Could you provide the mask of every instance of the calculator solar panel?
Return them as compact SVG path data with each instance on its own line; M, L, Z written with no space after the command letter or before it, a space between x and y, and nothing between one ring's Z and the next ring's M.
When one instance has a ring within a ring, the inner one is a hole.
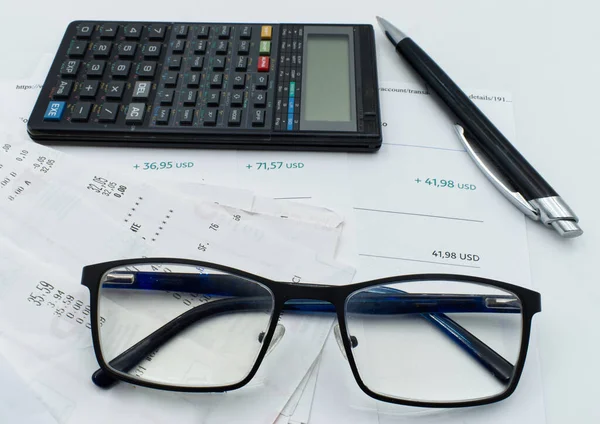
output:
M311 24L120 22L74 21L67 29L28 123L29 136L40 143L49 144L298 150L375 151L381 146L381 126L373 29L370 25L319 25Z

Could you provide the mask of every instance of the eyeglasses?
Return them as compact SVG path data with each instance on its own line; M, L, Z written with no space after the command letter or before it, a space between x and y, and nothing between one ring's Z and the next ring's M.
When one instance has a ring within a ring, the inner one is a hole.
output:
M235 390L247 384L253 377L267 354L285 334L285 328L278 321L283 311L334 313L337 317L334 334L360 388L370 397L390 403L429 407L462 407L493 403L510 396L518 384L526 358L532 318L541 308L539 293L519 286L472 276L449 274L425 274L396 276L343 286L334 286L278 282L225 266L192 260L168 258L143 258L100 263L83 267L82 282L90 290L93 345L100 368L91 378L98 387L109 388L119 381L157 389L190 392L219 392Z

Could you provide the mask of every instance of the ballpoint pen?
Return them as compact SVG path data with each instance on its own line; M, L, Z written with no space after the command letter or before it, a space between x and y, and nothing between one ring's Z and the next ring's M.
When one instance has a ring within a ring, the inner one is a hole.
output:
M580 236L583 232L578 224L579 219L566 203L467 96L433 60L410 38L397 28L381 17L376 17L386 36L396 48L397 53L405 59L457 117L459 122L454 126L459 138L469 155L484 174L503 195L528 217L556 230L560 236L570 238ZM513 187L509 187L502 181L507 179ZM494 167L502 176L495 175Z

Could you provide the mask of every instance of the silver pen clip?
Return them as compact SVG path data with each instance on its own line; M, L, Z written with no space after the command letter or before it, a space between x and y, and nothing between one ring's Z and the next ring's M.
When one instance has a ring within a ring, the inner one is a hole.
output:
M524 214L533 220L538 221L540 217L539 211L533 208L529 203L518 191L512 190L503 183L491 170L486 164L477 154L465 136L463 126L456 124L454 127L461 142L469 155L483 173L502 194Z

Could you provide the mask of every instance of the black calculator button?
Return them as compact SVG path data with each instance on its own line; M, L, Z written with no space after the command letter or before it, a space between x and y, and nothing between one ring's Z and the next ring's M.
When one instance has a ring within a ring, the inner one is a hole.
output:
M196 104L197 95L197 91L195 90L185 90L182 96L183 100L183 104L188 106L192 106Z
M247 68L248 58L244 56L239 56L237 57L236 66L236 71L246 71Z
M241 28L240 35L240 39L243 39L248 40L251 38L252 28L251 26L242 26Z
M108 99L112 99L119 100L122 98L124 92L125 82L121 81L112 81L107 84L106 89L106 96Z
M235 73L233 77L233 87L236 88L245 88L246 74L242 73Z
M204 57L202 56L194 56L192 60L191 61L190 69L193 71L200 71L203 69Z
M88 102L79 102L75 104L75 105L71 114L71 121L80 122L84 122L88 120L92 106L92 103Z
M99 86L99 81L95 80L85 80L80 83L79 93L81 98L93 98L96 96Z
M256 107L265 107L266 105L266 101L267 95L265 91L255 91L253 94L253 105Z
M76 34L77 38L86 39L90 39L93 32L94 28L93 24L87 23L83 23L78 26Z
M179 73L172 71L168 72L167 72L164 78L164 83L165 87L175 87L177 84L178 77Z
M213 70L218 71L223 71L225 68L226 58L224 57L215 57L213 63Z
M217 122L218 109L206 109L204 115L204 123L203 121L204 126L215 126Z
M207 41L205 40L198 40L198 41L194 43L194 53L197 54L204 54L206 51L207 45Z
M59 82L54 93L53 98L56 99L67 98L70 96L72 89L73 85L73 81L63 80L59 80Z
M161 105L172 105L173 101L174 91L173 89L164 89L166 90L162 90L159 94L159 100Z
M198 27L197 38L202 39L207 39L209 35L210 27L206 25L202 25Z
M115 122L118 114L119 103L106 103L102 105L100 112L97 119L101 122Z
M87 73L86 73L88 77L97 78L99 78L103 76L106 64L106 61L94 60L88 63L87 68Z
M83 57L85 54L88 45L87 41L82 40L80 41L72 41L68 50L67 54L71 57Z
M254 109L252 112L252 126L257 126L261 127L264 126L265 122L265 113L264 109Z
M221 73L216 73L212 75L210 81L210 86L213 88L221 88L222 86L223 78L223 74Z
M192 108L185 108L181 110L180 115L180 119L179 121L180 125L192 125L193 123L194 113L194 109Z
M230 26L222 25L224 26L217 27L218 38L221 39L228 39L230 38L231 28Z
M244 97L244 91L237 91L237 90L232 92L231 99L231 106L241 106L243 105Z
M134 57L136 50L137 44L134 42L124 42L119 44L118 49L118 54L120 58L130 58Z
M245 55L247 55L249 52L249 41L245 40L241 40L238 44L238 49L237 47L238 54Z
M157 59L160 57L161 47L161 43L155 42L151 42L145 45L144 45L142 49L144 56L145 59Z
M140 24L128 24L124 29L124 33L126 38L131 39L140 39L142 31L142 25Z
M268 86L268 75L264 74L260 74L256 76L255 81L255 87L258 89L266 89Z
M148 29L149 37L150 40L164 40L165 35L166 27L165 25L156 24L152 24Z
M181 56L173 56L169 59L168 64L168 68L172 70L180 70L181 66Z
M100 29L100 34L101 38L106 39L114 39L118 31L119 24L104 24Z
M143 123L144 116L145 112L145 103L131 103L128 107L125 121L127 125L134 124L139 124Z
M176 38L181 38L183 39L187 38L188 34L189 27L188 25L178 24L180 25L175 25L174 30L175 35L176 33Z
M131 62L127 61L115 61L112 65L111 71L111 75L114 77L119 78L127 78L129 74L131 66Z
M173 46L173 50L172 48L173 53L179 53L177 54L183 53L185 49L186 43L184 40L178 39L174 42Z
M150 62L146 61L138 64L137 68L136 73L140 78L150 79L154 77L155 72L156 68L156 63L154 62Z
M61 66L61 76L66 77L75 77L79 68L81 61L79 60L66 60Z
M93 52L93 56L96 58L108 58L110 55L111 50L112 46L112 42L102 41L94 44L93 49L92 47Z
M238 126L241 124L241 120L242 110L240 109L231 109L229 114L228 121L228 125L231 126Z
M184 83L187 87L192 88L198 88L200 83L201 75L199 72L193 72L185 74L184 81Z
M220 55L224 55L227 54L229 43L228 41L223 40L219 40L217 43L216 49L216 53Z
M220 102L220 91L216 90L210 90L208 91L207 100L207 105L210 106L218 106Z
M166 108L162 107L158 109L156 119L156 124L159 125L168 125L170 116L171 110L170 108Z
M149 98L151 90L152 84L151 82L147 81L137 81L134 86L133 93L133 98L136 100L145 100Z

